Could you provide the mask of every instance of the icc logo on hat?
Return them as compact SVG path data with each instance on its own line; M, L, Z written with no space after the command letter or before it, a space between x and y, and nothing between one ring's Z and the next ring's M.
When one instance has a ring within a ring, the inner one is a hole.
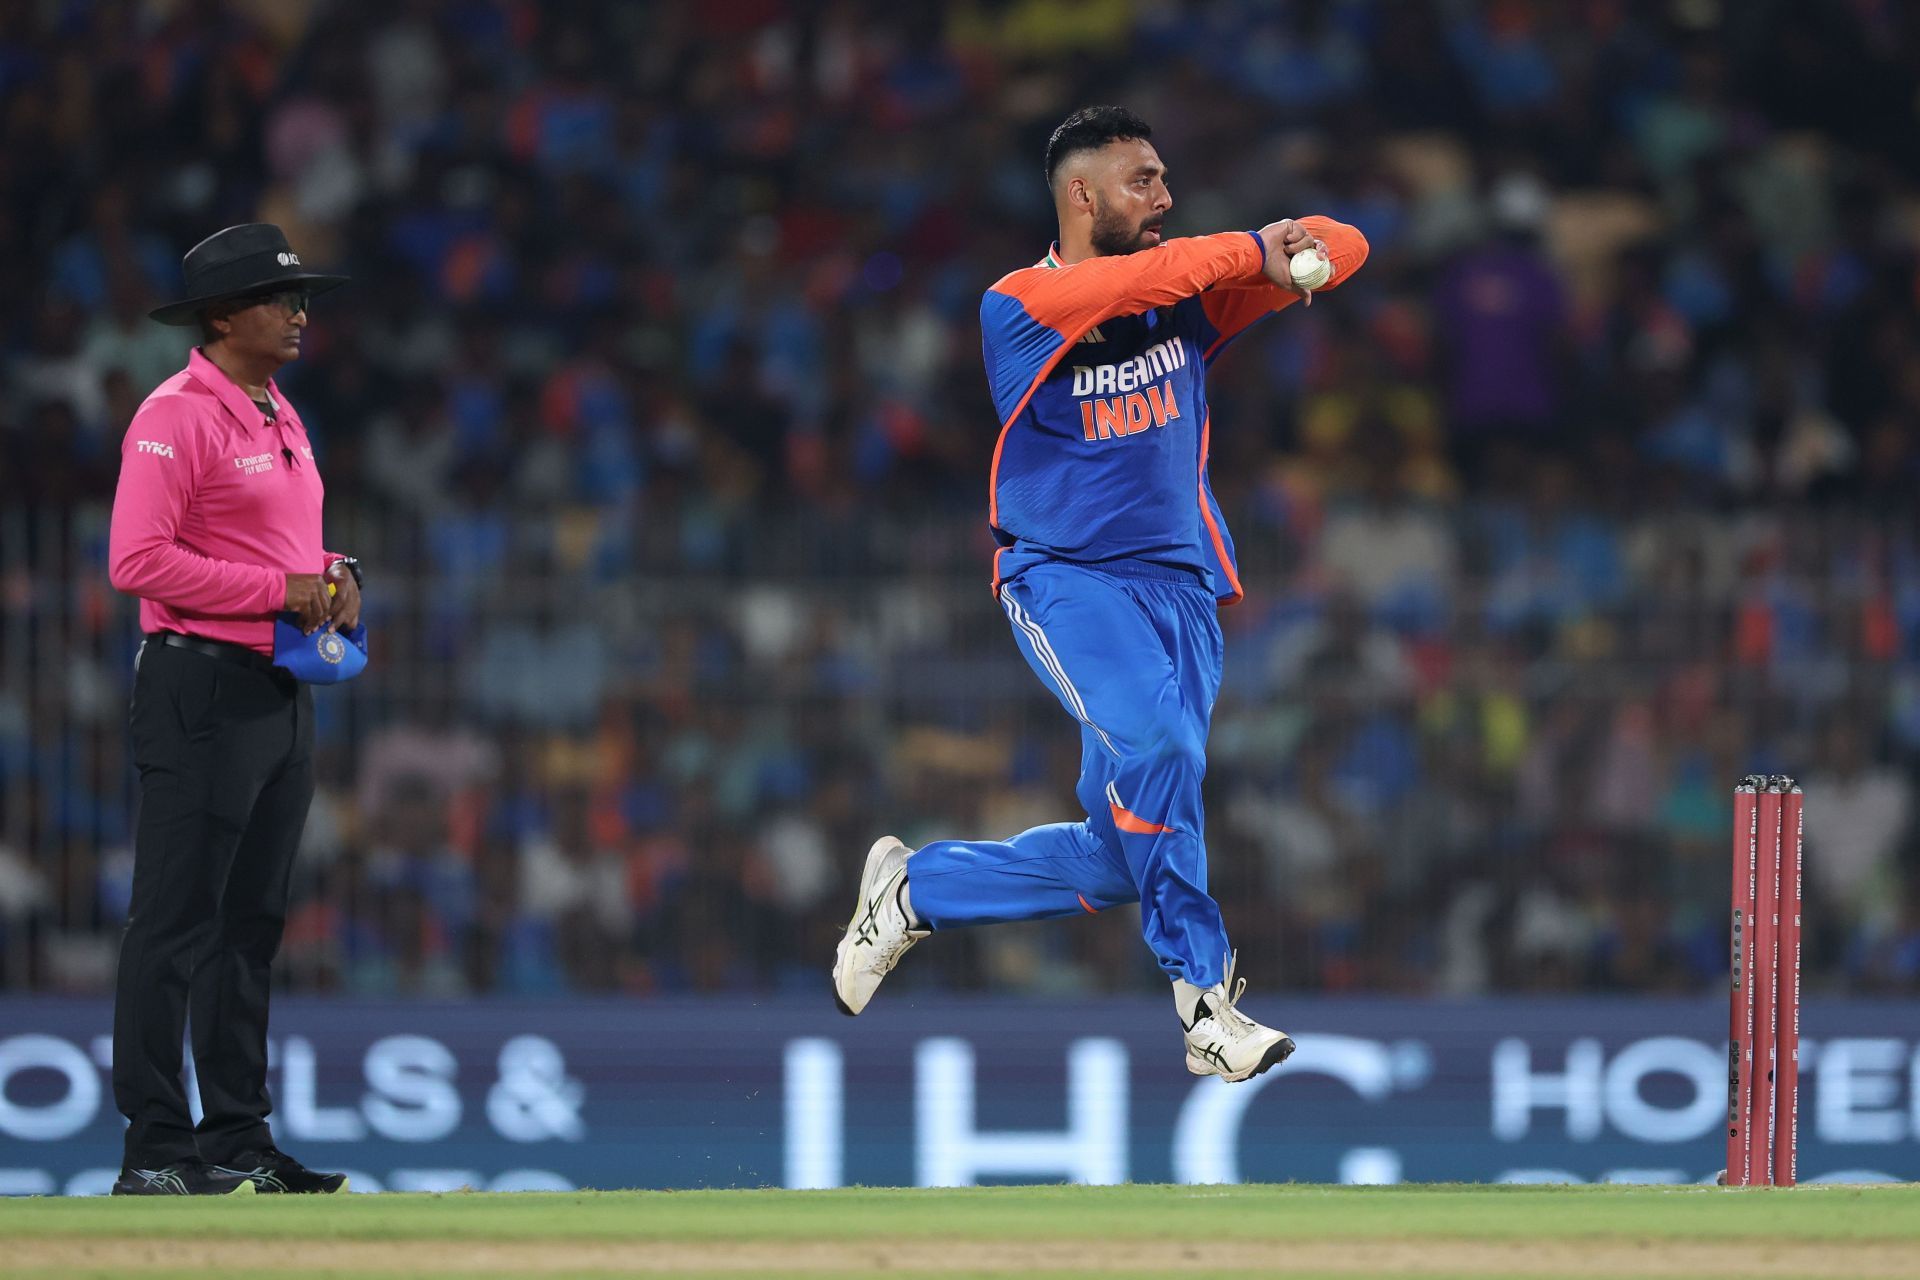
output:
M346 282L345 276L307 271L278 226L264 223L249 223L223 229L194 246L184 257L182 267L187 296L149 312L153 320L172 325L191 325L213 303L295 286L314 296Z

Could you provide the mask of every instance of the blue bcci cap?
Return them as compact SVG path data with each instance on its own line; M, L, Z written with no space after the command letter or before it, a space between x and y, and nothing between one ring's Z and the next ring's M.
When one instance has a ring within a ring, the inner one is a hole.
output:
M365 669L368 661L365 623L344 632L325 627L303 635L296 613L282 612L276 620L274 638L274 665L286 670L299 681L315 684L340 683L355 677Z

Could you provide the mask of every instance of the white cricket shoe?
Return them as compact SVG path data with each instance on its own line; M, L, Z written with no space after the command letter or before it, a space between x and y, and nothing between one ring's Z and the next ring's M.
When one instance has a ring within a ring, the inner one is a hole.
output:
M908 949L930 934L913 915L907 888L906 862L913 851L896 838L889 836L876 840L866 858L853 915L837 948L833 972L836 1003L842 1013L853 1016L862 1012L880 984Z
M1238 1011L1237 1003L1246 986L1244 978L1235 983L1236 953L1228 957L1222 982L1207 988L1198 988L1182 980L1174 980L1175 999L1185 1031L1187 1069L1194 1075L1217 1075L1229 1082L1242 1082L1285 1060L1295 1050L1295 1043L1285 1032L1259 1024Z

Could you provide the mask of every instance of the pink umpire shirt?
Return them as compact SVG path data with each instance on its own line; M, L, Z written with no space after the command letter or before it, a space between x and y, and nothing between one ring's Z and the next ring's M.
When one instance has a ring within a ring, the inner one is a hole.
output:
M114 588L139 598L142 632L171 631L238 644L272 655L273 619L284 603L286 573L319 573L340 557L322 547L323 487L302 422L271 380L267 386L279 416L270 420L239 386L195 348L186 368L155 388L136 412L125 437L111 525L109 571Z

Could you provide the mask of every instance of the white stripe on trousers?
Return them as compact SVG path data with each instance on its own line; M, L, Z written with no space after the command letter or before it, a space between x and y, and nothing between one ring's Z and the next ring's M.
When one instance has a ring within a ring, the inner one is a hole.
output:
M1078 720L1093 730L1110 752L1118 758L1120 753L1103 729L1092 721L1081 696L1065 672L1064 667L1042 629L1013 599L1010 590L1002 588L1001 599L1010 620L1027 637L1036 654L1062 690L1069 708Z

